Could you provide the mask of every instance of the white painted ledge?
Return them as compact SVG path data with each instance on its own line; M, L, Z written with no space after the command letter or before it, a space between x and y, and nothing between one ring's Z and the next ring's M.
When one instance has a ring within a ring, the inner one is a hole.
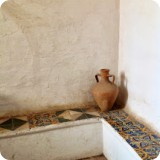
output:
M128 144L124 138L119 135L111 125L103 119L99 118L94 118L72 122L63 123L58 125L52 125L43 127L39 127L28 130L15 134L4 136L0 138L0 150L5 158L11 160L30 160L27 155L30 155L31 159L37 160L41 159L66 160L72 160L84 158L99 155L103 153L107 158L109 160L142 160L132 147ZM158 158L154 160L160 160L158 156Z
M101 123L101 119L99 118L90 118L92 119L87 119L75 121L72 122L72 121L65 123L63 123L51 125L44 126L32 128L31 129L27 128L22 130L17 130L10 132L8 132L0 134L0 140L4 138L8 138L13 137L26 135L31 134L42 132L44 132L52 130L52 131L55 130L66 128L79 126L84 125L90 124Z
M127 143L125 139L119 135L111 125L103 119L102 118L103 133L103 153L108 160L143 160L140 157L131 146Z
M74 160L98 155L102 154L103 149L102 140L103 140L102 133L102 125L101 120L97 119L88 119L88 120L63 123L56 126L52 125L45 127L38 127L37 129L33 129L30 133L28 132L22 135L7 137L0 139L0 150L5 159L12 160L40 160L38 159L47 160ZM50 126L54 126L53 128Z

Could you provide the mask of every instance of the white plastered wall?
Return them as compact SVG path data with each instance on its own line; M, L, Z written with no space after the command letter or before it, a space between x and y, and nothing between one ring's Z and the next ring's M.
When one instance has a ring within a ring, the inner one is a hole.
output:
M90 119L90 123L86 121L86 123L82 124L82 122L71 122L72 124L71 125L68 123L64 124L66 125L60 124L64 126L62 128L43 130L43 126L41 130L42 131L37 132L14 137L4 138L0 139L0 150L3 156L8 160L37 160L41 159L46 160L73 160L85 158L102 154L103 150L102 139L103 141L102 132L102 126L101 122L93 122Z
M91 94L91 88L96 83L94 76L100 68L110 68L112 73L113 74L117 75L118 71L118 39L119 17L119 0L31 0L9 0L3 4L0 10L0 116L11 114L13 115L23 113L28 111L32 111L51 108L52 109L56 109L76 107L80 105L95 104Z
M144 122L157 131L160 132L160 78L160 31L160 8L159 3L151 0L136 0L132 1L124 0L120 0L120 30L119 53L119 78L122 74L124 80L123 87L126 87L125 90L127 92L128 102L126 106L126 110Z
M71 107L71 105L91 103L93 102L90 91L94 81L93 77L99 68L107 67L111 69L114 74L117 74L118 42L118 9L118 1L114 0L101 1L97 0L92 1L88 0L83 2L70 0L64 1L54 1L53 3L40 1L29 4L24 1L17 1L14 5L7 2L3 7L3 16L1 10L0 17L0 47L1 51L0 66L1 81L0 82L0 94L1 114L3 115L9 112L15 113L33 110L37 110L48 107L59 108L63 105ZM150 0L134 1L120 0L120 25L119 58L119 78L123 72L126 78L123 84L126 89L128 101L126 110L152 126L155 130L160 131L160 105L159 96L160 87L159 83L160 79L159 73L160 47L159 43L160 41L160 17L159 0ZM45 12L41 12L43 8Z

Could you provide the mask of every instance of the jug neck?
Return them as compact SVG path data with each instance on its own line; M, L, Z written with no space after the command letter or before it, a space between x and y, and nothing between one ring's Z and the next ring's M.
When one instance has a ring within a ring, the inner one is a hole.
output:
M101 69L100 72L101 77L101 81L110 82L109 79L109 71L111 70L107 69Z
M110 80L109 79L109 69L101 69L100 72L101 78L106 81Z
M101 76L101 82L106 82L110 83L109 77L107 77Z

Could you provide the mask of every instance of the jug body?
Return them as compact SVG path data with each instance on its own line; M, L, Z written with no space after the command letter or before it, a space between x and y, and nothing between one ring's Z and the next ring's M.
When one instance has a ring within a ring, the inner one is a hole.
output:
M97 79L97 84L93 87L92 92L94 98L99 107L100 107L101 111L107 111L111 110L112 107L117 97L119 92L118 87L114 84L115 78L115 76L114 75L110 75L109 73L109 69L101 69L100 72L100 74L95 75L96 81ZM101 80L99 80L99 75L101 78ZM113 78L112 81L109 79Z

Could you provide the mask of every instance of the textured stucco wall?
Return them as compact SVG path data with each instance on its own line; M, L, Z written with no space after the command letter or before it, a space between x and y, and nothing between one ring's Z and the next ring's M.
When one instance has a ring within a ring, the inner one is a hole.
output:
M94 156L101 155L103 150L103 145L102 141L103 139L102 130L102 126L101 122L92 122L89 120L92 123L85 124L85 122L80 124L81 125L77 124L80 123L76 121L74 125L72 122L64 124L63 128L61 123L61 128L57 129L51 128L47 130L45 130L45 127L40 127L44 129L39 130L39 132L34 132L31 134L26 134L19 136L4 138L0 139L0 149L3 156L8 160L41 160L39 159L46 160L76 160Z
M17 114L21 112L50 108L74 107L77 104L89 104L94 102L90 92L91 88L95 82L94 76L100 68L110 68L113 74L117 75L118 65L118 52L119 4L118 0L15 0L17 1L11 0L3 4L0 11L0 115L4 115L8 113Z
M160 9L159 5L155 2L151 0L137 0L131 1L125 0L121 0L120 7L120 28L119 67L119 74L122 79L121 84L125 94L125 99L128 99L126 110L134 114L134 116L140 119L146 123L159 132L160 132L160 102L159 98L160 94L160 76L159 72L160 66Z

